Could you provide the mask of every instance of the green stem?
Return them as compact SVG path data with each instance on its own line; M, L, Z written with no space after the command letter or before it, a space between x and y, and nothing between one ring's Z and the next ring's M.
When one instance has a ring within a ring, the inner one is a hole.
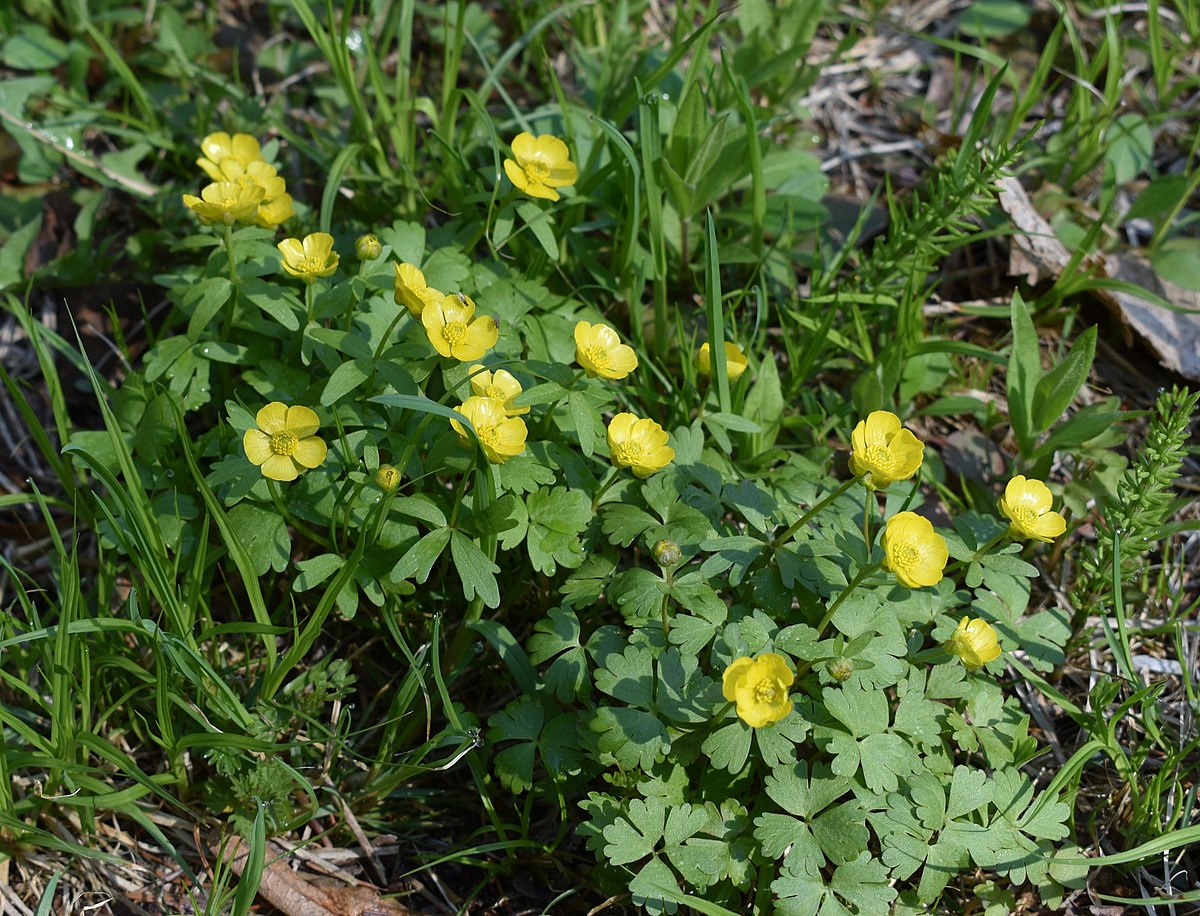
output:
M392 333L398 325L409 313L406 307L401 307L400 311L390 323L384 333L373 355L373 361L378 361L386 349Z
M600 488L593 500L591 507L591 511L595 513L604 495L616 481L619 473L619 468L614 466L611 470L607 478Z
M312 324L314 319L314 311L315 299L314 284L310 282L305 284L306 325L307 326Z
M664 643L667 643L670 629L668 617L668 613L670 601L670 590L673 583L673 569L668 569L664 571L664 578L668 589L664 593L660 610L662 627L664 636Z
M868 487L864 487L865 498L864 498L863 521L863 537L869 556L871 541L871 523L873 503L874 498L873 495L874 491Z
M956 561L945 570L945 575L953 571L967 567L974 563L993 548L1007 538L1009 533L1007 529L1002 532L977 549L967 561Z
M830 606L817 628L818 639L832 620L837 610L848 596L869 576L881 569L882 563L871 563L861 569L847 587L837 597Z
M855 477L846 481L811 508L797 521L793 524L780 535L771 541L769 547L770 551L774 551L791 539L806 523L829 504L849 490L852 485L859 482L859 478Z

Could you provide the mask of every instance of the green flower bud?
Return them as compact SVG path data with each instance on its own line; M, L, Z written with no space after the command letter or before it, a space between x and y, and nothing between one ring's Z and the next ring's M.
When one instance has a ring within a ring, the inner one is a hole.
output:
M390 493L396 490L399 485L401 478L401 472L391 465L381 464L374 474L374 481L385 493Z
M356 256L361 260L372 260L380 257L382 250L382 245L376 235L372 233L361 235L355 242L355 248Z
M848 680L853 674L855 669L852 660L840 656L829 660L826 664L826 670L831 677L840 682Z
M679 545L670 539L662 539L654 544L651 551L653 559L661 568L666 569L674 566L680 562L681 552Z

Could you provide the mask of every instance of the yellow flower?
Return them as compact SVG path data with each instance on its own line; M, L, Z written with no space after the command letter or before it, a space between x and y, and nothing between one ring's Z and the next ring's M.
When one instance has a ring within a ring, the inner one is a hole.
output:
M510 373L503 369L492 372L487 370L481 364L470 367L471 387L475 395L491 399L499 404L507 416L521 415L529 412L530 406L515 407L511 401L523 392L521 385Z
M223 131L210 134L203 139L200 144L203 158L196 160L197 165L214 181L227 180L220 167L230 159L245 167L256 161L262 161L262 153L257 139L248 134L241 133L231 136Z
M277 401L264 406L256 415L257 429L247 430L242 439L247 458L254 464L260 466L263 476L276 481L292 481L306 470L318 467L326 459L327 447L324 441L315 434L319 427L319 420L314 411L304 406L289 406Z
M427 285L423 273L414 265L407 263L394 264L395 273L394 284L394 298L397 304L403 304L414 318L420 318L426 306L439 302L447 295Z
M203 225L210 225L216 223L231 225L237 222L248 222L253 220L263 197L263 189L257 186L244 187L234 182L223 181L209 184L202 189L200 197L185 194L182 199L184 204L194 210Z
M893 572L900 583L911 589L935 585L943 578L943 571L948 559L948 547L943 537L935 532L929 520L913 512L905 511L888 518L882 538L886 567Z
M875 411L858 423L852 433L852 453L849 461L851 472L862 479L869 489L883 489L893 482L911 478L921 466L924 446L909 430L902 428L899 417L887 411Z
M641 419L625 411L614 416L607 429L607 441L612 461L617 468L629 467L638 478L645 478L661 470L671 463L675 455L674 449L667 445L668 435L658 423L649 419Z
M307 284L311 284L318 278L331 276L339 264L339 255L331 249L334 241L332 236L326 233L320 232L307 235L302 242L293 238L284 239L277 246L283 256L282 265L285 271L291 275L302 279Z
M497 464L503 463L509 458L524 453L527 434L526 424L519 418L507 417L502 406L491 398L472 396L456 409L473 424L479 442L489 462ZM458 420L452 419L451 423L463 444L469 446L471 441L468 432Z
M1011 520L1009 536L1038 539L1047 543L1065 531L1066 521L1060 513L1051 510L1052 494L1048 487L1041 481L1018 475L1011 479L1006 487L1004 496L998 501L998 509L1003 516Z
M601 377L614 380L624 378L637 368L638 360L633 348L622 343L614 330L603 324L591 324L586 321L580 321L575 325L574 336L576 344L576 360L584 370L588 377Z
M577 168L570 160L569 150L562 140L552 135L541 135L536 138L524 131L516 137L511 144L515 160L505 158L503 165L506 175L517 188L532 197L556 201L561 198L555 188L572 186L577 178Z
M995 629L983 619L964 617L959 623L954 633L945 645L946 651L959 657L967 668L978 668L998 658L1001 652Z
M787 690L795 679L782 656L774 653L765 653L754 659L744 656L736 659L725 669L722 681L723 694L726 700L736 702L736 714L750 726L756 728L772 725L786 717L794 709Z
M748 365L747 358L737 343L725 342L724 347L727 377L731 382L742 376ZM704 375L711 375L711 356L710 343L706 341L700 348L695 359L697 370Z
M273 228L292 216L294 212L292 198L286 191L286 183L273 166L260 159L244 163L235 158L227 158L216 168L205 170L212 174L219 175L218 181L234 182L243 187L262 187L263 196L254 222L267 228Z
M440 355L464 361L479 360L498 340L498 325L495 319L489 316L474 318L475 304L469 297L459 293L445 296L439 301L428 304L421 313L421 319L429 340Z

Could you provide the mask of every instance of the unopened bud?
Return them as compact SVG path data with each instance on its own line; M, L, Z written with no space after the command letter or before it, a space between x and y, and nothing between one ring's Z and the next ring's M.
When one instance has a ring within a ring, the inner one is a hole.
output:
M355 248L356 256L361 260L372 260L380 257L382 250L382 245L375 234L370 233L360 236L355 243Z
M383 464L375 471L374 478L375 483L385 492L390 493L397 489L401 479L401 475L400 471L391 465Z
M851 660L840 656L829 660L826 664L826 669L830 676L839 682L843 682L849 679L853 674L855 669Z
M680 562L681 556L681 549L677 543L668 539L662 539L654 544L651 551L653 559L661 568L666 569L674 566Z

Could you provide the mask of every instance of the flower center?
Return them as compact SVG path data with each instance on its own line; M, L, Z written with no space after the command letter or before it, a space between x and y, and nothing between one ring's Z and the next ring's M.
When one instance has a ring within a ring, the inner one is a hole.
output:
M477 426L476 429L480 442L489 446L493 446L498 442L499 436L498 429L494 426Z
M769 680L763 680L754 686L754 697L757 702L765 704L770 704L775 703L778 692L777 684Z
M485 389L485 396L490 399L505 402L507 398L506 392L498 385L492 384Z
M529 179L535 183L539 183L543 181L549 176L550 170L549 166L538 159L531 159L524 164L524 170Z
M322 270L324 266L323 262L317 258L313 257L303 257L298 263L296 269L302 273L316 273Z
M273 454L287 457L292 455L296 451L298 444L298 438L292 433L288 431L283 431L271 435L269 442L269 448Z
M894 547L892 551L892 555L891 559L894 565L906 570L908 570L919 563L921 558L921 552L917 547L911 544L901 544Z
M888 470L894 465L894 457L889 448L885 445L872 445L867 447L863 462L875 468L883 470Z
M598 368L608 368L610 361L610 354L607 348L601 345L594 345L587 348L585 354L589 362Z
M1028 529L1036 524L1039 517L1038 513L1032 508L1026 505L1017 505L1008 507L1013 521L1024 528Z
M464 323L455 321L447 323L442 330L442 335L445 340L452 345L458 344L464 340L467 334L467 328Z
M645 450L641 444L636 442L628 442L623 444L618 445L616 451L621 462L628 465L635 465L641 463L645 456Z

